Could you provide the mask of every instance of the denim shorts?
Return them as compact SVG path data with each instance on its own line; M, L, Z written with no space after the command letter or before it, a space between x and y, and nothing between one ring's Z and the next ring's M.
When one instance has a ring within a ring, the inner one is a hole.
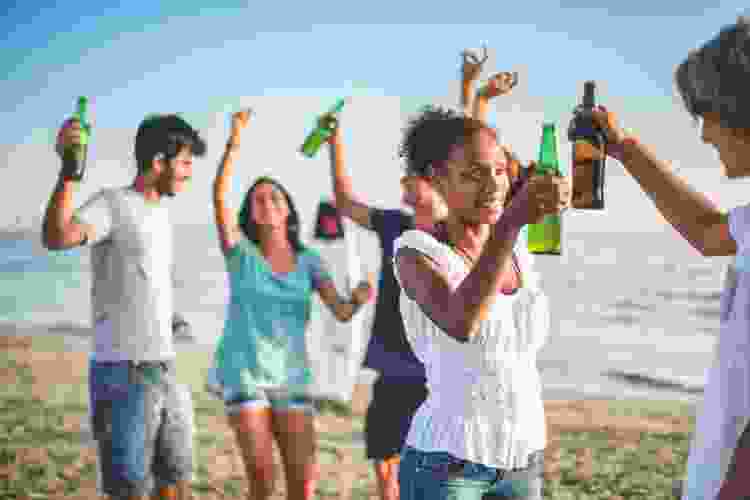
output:
M191 480L193 471L192 408L189 388L176 384L173 362L147 362L136 365L131 362L99 362L91 360L89 370L89 388L92 428L99 452L98 475L100 492L115 499L150 494L152 486L158 488L173 485L182 480Z
M276 388L272 389L258 389L253 395L246 395L240 394L234 395L225 393L225 398L226 414L233 415L244 409L270 409L274 411L299 411L311 416L316 415L316 410L314 402L312 398L306 395L298 394L291 394L282 388Z
M529 456L529 465L522 469L506 470L494 468L457 458L446 452L425 452L406 446L402 453L399 475L400 500L486 500L495 499L542 500L543 474L543 450L535 452Z

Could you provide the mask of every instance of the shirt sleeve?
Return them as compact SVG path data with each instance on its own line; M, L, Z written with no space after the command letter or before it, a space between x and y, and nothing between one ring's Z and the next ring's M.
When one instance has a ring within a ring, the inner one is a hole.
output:
M411 228L411 218L406 214L400 210L387 210L374 208L371 212L371 222L374 230L382 240L384 235L398 235Z
M737 242L739 248L742 241L742 237L750 221L750 205L746 206L741 206L731 209L728 214L728 223L730 236Z
M322 258L319 253L308 249L310 261L310 270L313 289L319 290L322 284L328 281L332 281L333 279L330 269Z
M113 229L113 221L111 200L107 191L101 191L92 197L77 210L74 213L74 221L93 227L93 233L81 244L94 245L103 241L109 238Z
M385 225L386 211L382 209L373 207L370 211L370 219L373 231L377 233L377 234L381 234Z

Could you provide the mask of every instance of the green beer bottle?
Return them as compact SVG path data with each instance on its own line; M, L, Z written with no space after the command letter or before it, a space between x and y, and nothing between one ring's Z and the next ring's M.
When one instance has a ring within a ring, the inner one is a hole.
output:
M560 215L546 215L540 223L528 225L527 242L529 252L535 254L561 255L561 246L562 236ZM558 149L556 125L550 121L543 124L542 139L536 172L545 175L562 175L558 158Z
M88 147L91 129L87 119L87 109L88 99L84 96L80 96L77 101L77 108L73 117L79 121L81 127L80 134L80 144L70 146L63 151L63 166L64 176L68 179L76 181L82 181L85 173Z
M300 152L307 157L311 158L315 156L319 150L322 144L326 142L332 134L336 125L336 119L338 115L342 110L346 100L342 97L336 103L327 113L319 118L316 128L308 135L300 149ZM328 116L332 117L332 120L322 119Z

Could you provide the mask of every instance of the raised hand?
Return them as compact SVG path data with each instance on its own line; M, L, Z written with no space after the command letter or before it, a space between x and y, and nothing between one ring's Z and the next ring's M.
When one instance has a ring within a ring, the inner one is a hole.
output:
M335 145L341 141L341 128L339 120L333 115L326 114L321 117L320 124L326 128L331 128L332 132L330 136L327 141L331 146Z
M483 90L483 95L488 98L492 98L507 94L518 84L519 77L517 72L501 72L490 78Z
M484 44L482 47L482 57L480 58L476 53L469 50L465 50L461 53L462 59L462 67L461 65L462 78L464 82L473 82L479 79L484 63L488 60L487 48Z
M57 135L55 150L59 157L62 158L65 149L66 149L70 146L80 144L81 138L81 123L75 118L68 118L62 125Z
M232 114L231 131L231 142L235 144L239 142L242 130L246 127L249 122L250 117L252 113L251 109L247 108Z

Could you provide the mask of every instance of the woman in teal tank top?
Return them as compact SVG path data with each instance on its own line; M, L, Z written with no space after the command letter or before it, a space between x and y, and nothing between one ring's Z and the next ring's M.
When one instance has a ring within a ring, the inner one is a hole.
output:
M221 161L214 185L214 204L217 229L229 276L230 298L225 328L215 354L216 374L220 381L229 419L242 452L250 486L249 499L267 499L273 494L274 472L273 441L275 437L285 465L288 499L308 500L314 497L317 469L315 458L314 413L309 391L312 379L305 341L305 330L310 316L313 292L317 292L323 302L340 322L349 321L361 306L373 297L372 285L364 281L354 290L350 300L340 297L325 264L317 252L302 246L299 237L299 218L290 196L280 184L267 177L260 177L248 191L238 217L226 203L233 159L239 152L241 130L249 123L250 111L233 114L231 136Z

